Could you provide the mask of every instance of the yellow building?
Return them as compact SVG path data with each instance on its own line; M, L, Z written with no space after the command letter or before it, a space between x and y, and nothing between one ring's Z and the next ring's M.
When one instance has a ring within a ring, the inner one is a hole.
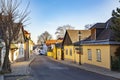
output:
M64 60L64 56L63 49L62 42L58 43L54 46L56 46L57 58L59 60Z
M104 46L103 44L101 45L102 44L90 45L91 44L87 45L87 44L83 46L84 61L82 62L89 64L95 65L101 67L108 68L106 69L111 69L112 65L111 67L111 56L114 56L114 54L116 50L119 45L105 44Z
M82 52L83 51L79 50L79 46L74 45L74 43L79 42L77 41L83 40L89 37L91 33L91 31L89 30L67 30L65 35L64 38L63 42L64 48L64 58L65 60L77 63L81 63L80 55L81 56L82 56Z
M25 43L24 30L23 25L21 25L20 28L18 36L13 40L11 45L10 48L9 58L11 62L18 61L23 61L24 59L24 41Z
M102 67L107 69L111 69L109 70L116 68L114 67L118 67L120 69L119 65L120 63L119 61L117 66L117 64L114 63L116 63L115 61L120 59L115 55L116 50L120 47L120 42L116 42L115 39L115 37L112 31L109 27L110 24L107 22L105 23L98 23L94 25L90 28L91 32L91 36L87 39L81 42L81 44L83 47L83 54L82 58L83 58L85 59L81 62L83 63L97 66Z
M62 40L48 40L47 39L46 44L48 47L47 56L54 57L52 58L57 59L57 52L58 48L57 50L58 47L55 45L62 42Z
M27 60L28 60L32 54L32 52L34 44L32 40L31 39L31 35L28 31L24 30L25 41L24 45L24 49L25 53L24 52L25 56L24 55L26 61Z
M62 44L63 44L64 48L64 58L65 60L81 64L87 64L96 66L104 68L111 70L120 70L120 55L119 51L120 47L120 42L118 42L115 40L116 38L113 33L110 27L111 23L112 25L111 19L109 20L105 23L98 23L94 25L88 30L67 30Z
M56 40L47 40L46 42L47 48L48 46L47 56L52 57L54 57L54 53L56 52L55 43L56 45Z
M62 60L62 49L61 48L57 48L57 58L58 60Z

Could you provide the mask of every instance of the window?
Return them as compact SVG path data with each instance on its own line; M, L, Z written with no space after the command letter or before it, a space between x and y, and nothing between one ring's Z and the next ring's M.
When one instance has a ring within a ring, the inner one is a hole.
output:
M68 49L66 49L66 55L68 55Z
M60 55L60 51L58 51L58 57Z
M97 61L101 62L101 51L102 50L98 49L96 50L97 60Z
M88 60L92 60L92 53L91 49L88 49Z
M16 55L17 57L17 52L15 53Z
M19 54L21 55L25 54L24 53L23 45L21 43L19 49Z
M70 49L70 56L72 56L72 49Z

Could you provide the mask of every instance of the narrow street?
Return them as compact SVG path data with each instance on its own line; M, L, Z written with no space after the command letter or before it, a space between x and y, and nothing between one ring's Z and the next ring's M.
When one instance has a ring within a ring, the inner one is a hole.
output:
M91 72L87 72L89 71L82 70L78 68L62 64L54 61L45 56L38 56L30 65L30 66L32 70L31 70L33 75L36 79L37 80L117 80L117 79L110 77L98 74Z

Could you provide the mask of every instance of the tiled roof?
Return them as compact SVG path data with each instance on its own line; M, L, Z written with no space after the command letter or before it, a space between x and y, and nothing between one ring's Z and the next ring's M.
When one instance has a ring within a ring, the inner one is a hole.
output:
M47 40L46 43L46 45L57 44L55 43L60 43L64 40Z
M24 34L30 34L28 31L24 30Z
M100 36L97 36L96 40L104 40L115 41L115 37L113 32L110 27L112 24L113 26L112 19L111 17L105 24L104 26L104 30L98 35Z
M74 43L78 41L79 41L79 31L81 32L81 40L83 40L90 36L91 32L90 30L71 30L67 30L69 36L73 44Z
M99 28L105 28L105 23L97 23L93 25L90 29Z
M103 25L101 25L101 28L105 28L100 33L98 36L96 36L96 39L95 40L91 40L91 37L88 37L86 40L83 41L83 44L120 44L120 43L115 41L116 38L115 38L114 34L110 27L112 25L114 24L112 23L112 18L109 19L109 20L105 23L104 27L103 27ZM99 27L100 28L100 25L99 26L96 24L96 27L90 28L93 29L93 28L97 29ZM97 35L97 34L96 35Z
M57 48L62 48L62 43L58 43L56 44L55 44Z
M112 30L110 29L104 29L101 33L96 39L97 40L104 40L115 41L115 37Z

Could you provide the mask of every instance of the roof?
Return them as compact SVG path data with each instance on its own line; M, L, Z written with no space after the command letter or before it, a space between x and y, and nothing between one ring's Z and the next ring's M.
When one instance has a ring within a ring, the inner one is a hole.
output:
M15 44L11 44L10 47L10 49L18 49L18 48Z
M25 39L30 39L30 35L31 36L29 32L25 30L24 29L24 33Z
M104 29L101 33L96 39L97 40L104 40L115 41L115 37L113 31L110 29Z
M81 40L85 39L90 36L91 32L90 30L67 30L67 32L72 42L73 43L79 41L79 32L81 32Z
M62 46L63 48L62 43L58 43L54 45L58 48L62 48Z
M24 34L30 34L28 31L24 30Z
M90 29L99 28L105 28L105 23L97 23L93 25Z
M113 32L110 27L112 24L113 26L112 19L114 18L111 18L105 23L103 31L101 31L101 32L96 38L96 40L104 40L115 41L115 37ZM102 28L104 26L102 25L101 25ZM99 26L99 27L100 27L100 26Z
M57 44L55 43L60 43L64 40L47 40L46 43L46 45Z
M94 40L90 39L92 38L90 37L85 40L84 40L82 44L120 44L120 42L118 42L115 40L116 38L113 32L110 27L112 24L113 26L112 19L114 18L110 18L105 24L104 27L103 26L102 24L101 27L102 28L104 28L101 32L100 33L97 37L96 35L96 39ZM100 26L96 27L98 26L94 27L95 28L96 28L100 27ZM95 34L97 35L97 33ZM91 29L92 29L92 28L91 27Z
M83 45L107 45L105 44L112 45L120 45L120 42L113 41L105 40L97 40L95 41L84 41L80 43Z

